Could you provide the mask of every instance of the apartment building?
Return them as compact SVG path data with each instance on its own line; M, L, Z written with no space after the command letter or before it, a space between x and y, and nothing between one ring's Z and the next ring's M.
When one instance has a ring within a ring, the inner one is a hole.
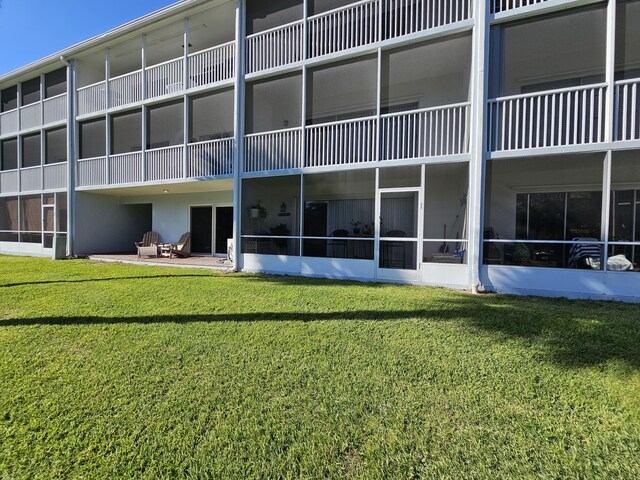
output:
M0 77L0 252L49 256L55 238L66 237L68 255L130 251L145 231L154 230L168 243L191 231L193 252L204 255L226 255L231 238L237 270L432 285L472 290L640 301L640 1L546 0L273 0L186 0Z

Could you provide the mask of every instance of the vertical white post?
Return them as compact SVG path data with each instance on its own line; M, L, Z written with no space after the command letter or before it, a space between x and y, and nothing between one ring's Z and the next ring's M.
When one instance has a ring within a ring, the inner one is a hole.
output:
M22 139L24 138L20 135L21 125L21 118L22 96L22 92L21 83L17 83L17 108L16 112L17 118L16 120L17 124L17 168L17 190L18 194L21 190L21 171L23 164ZM19 205L17 210L20 211Z
M381 148L382 133L381 110L381 98L382 88L381 84L382 80L382 48L377 48L377 82L376 105L376 121L375 144L376 151L375 152L375 161L381 161Z
M67 252L67 256L73 256L74 252L75 224L76 180L76 167L79 156L79 138L76 118L77 114L76 87L76 75L77 63L74 61L67 66L67 144L68 151L67 156L67 243L66 248ZM57 214L55 222L57 223Z
M476 4L476 22L473 28L471 83L471 104L469 124L470 134L469 196L469 237L468 246L469 286L472 292L476 293L481 290L480 272L482 261L483 234L484 196L484 187L486 168L486 139L487 133L486 116L489 52L490 46L488 41L490 26L487 21L486 2L479 0Z
M616 25L616 0L608 0L607 13L607 27L606 50L606 66L605 75L607 86L606 104L605 121L605 142L613 142L614 109L615 95L615 47Z
M146 159L147 141L147 109L144 104L147 97L146 63L146 35L143 33L141 41L141 60L142 98L143 102L141 120L142 124L141 133L142 138L141 141L141 170L142 182L146 181L147 177L147 163Z
M112 134L111 129L111 116L108 112L111 100L110 85L111 67L110 60L110 51L108 48L105 53L105 67L106 97L107 113L105 117L105 158L106 156L105 165L106 167L105 178L107 186L111 183L110 173L111 169L110 170L111 142L111 138Z
M183 43L183 90L185 93L183 97L183 178L187 178L188 174L189 152L188 154L189 132L189 117L190 113L189 108L189 98L186 92L189 87L188 83L190 74L189 69L188 57L189 51L189 18L184 18Z
M417 225L418 231L416 236L418 241L417 248L417 272L418 276L417 280L421 281L421 268L423 261L424 239L424 227L425 215L424 213L426 188L425 190L426 168L426 164L421 164L421 173L420 188L417 211L418 219Z
M605 119L605 143L613 142L614 138L614 131L615 119L614 115L615 101L615 49L616 27L616 8L617 4L616 0L608 0L607 11L606 67L607 97ZM602 213L601 228L601 239L604 243L604 250L602 258L603 266L603 271L607 270L609 236L610 210L611 208L611 185L612 153L610 147L606 153L603 165Z
M244 96L244 76L245 58L244 54L245 48L245 13L246 5L245 0L236 0L235 28L236 32L235 45L235 74L234 107L235 145L233 163L234 201L233 240L233 249L234 253L233 268L236 272L242 270L241 251L242 193L242 185L241 176L244 158L244 115L245 111Z
M374 280L377 280L380 266L380 245L381 227L380 223L381 207L381 202L379 188L379 184L380 168L375 168L375 191L374 214Z
M45 75L41 73L40 78L40 99L39 112L40 120L39 124L40 128L40 154L41 158L40 167L40 186L41 190L44 190L44 167L46 160L46 133L43 127L44 119L44 99L46 90L45 89Z
M603 266L603 270L606 271L607 267L609 236L609 228L611 204L611 181L612 159L612 151L608 150L605 155L603 163L603 177L602 200L601 229L601 239L604 243L604 250L602 258Z

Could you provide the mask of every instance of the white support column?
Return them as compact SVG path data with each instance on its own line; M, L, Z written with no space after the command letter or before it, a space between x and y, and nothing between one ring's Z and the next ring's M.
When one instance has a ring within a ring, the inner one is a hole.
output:
M77 161L79 157L78 153L79 139L76 119L77 115L76 86L76 75L77 63L74 61L67 66L67 112L68 116L67 125L67 190L67 243L66 248L67 252L67 256L73 256L74 252L75 222L75 213L76 169Z
M306 118L307 116L307 68L306 63L302 65L301 94L301 130L300 153L299 152L300 162L299 167L304 168L306 164L307 142L306 128L307 124ZM299 243L299 257L302 258L303 252L303 243L304 199L304 175L300 174L300 179L299 223L298 227ZM308 57L308 0L303 0L303 40L302 38L303 54L302 59L305 61Z
M46 161L46 133L43 128L44 118L44 99L46 90L45 89L45 75L41 73L40 78L40 91L39 114L40 119L39 123L40 127L40 148L41 146L40 154L41 158L40 165L40 186L41 190L44 190L44 165Z
M381 161L381 140L382 136L381 127L382 129L381 120L381 96L382 88L381 84L382 80L382 48L377 48L377 81L376 104L376 122L375 145L376 150L375 155L376 156L375 161Z
M379 189L379 184L380 168L375 168L375 189L374 212L374 280L377 280L380 262L380 240L381 230L380 225L381 205Z
M188 56L189 52L189 18L184 18L183 41L183 90L185 93L183 97L183 178L188 178L188 162L189 124L189 98L186 92L188 88L189 72Z
M606 59L605 75L607 86L607 95L605 119L605 142L609 142L613 141L614 118L615 86L615 48L616 26L616 0L608 0L607 15Z
M235 46L235 77L234 100L234 113L235 143L233 163L234 203L233 236L233 249L234 253L233 268L236 272L242 270L241 253L242 191L241 176L244 158L244 118L245 114L244 93L244 71L245 63L244 59L245 43L245 13L246 5L245 0L236 0L236 8L235 27L236 31Z
M609 240L609 227L611 207L611 181L612 159L612 151L608 150L605 155L603 163L602 209L601 222L601 238L604 243L604 250L602 258L603 264L603 270L607 271L607 264Z
M481 290L480 271L482 264L483 235L484 189L486 166L486 139L487 135L486 114L488 78L488 66L490 47L489 40L490 26L487 20L486 2L478 0L475 4L475 24L473 29L471 83L471 107L469 123L470 135L469 195L469 224L468 241L469 287L472 292L476 293Z
M146 146L147 140L147 108L145 107L144 102L147 98L146 60L146 34L143 33L141 43L141 64L142 68L141 72L142 84L142 100L143 100L141 120L142 122L141 134L142 138L141 143L141 156L142 160L141 164L142 168L142 182L146 182L147 178Z
M21 83L17 83L17 108L16 112L17 116L17 179L17 191L19 195L21 188L21 171L23 163L22 162L22 137L20 134L21 126L21 122L20 118L21 116L22 96L22 92Z
M425 215L424 210L425 206L426 182L426 164L421 164L421 172L420 187L417 212L418 216L417 226L418 230L416 237L417 237L417 270L418 276L417 280L421 281L421 271L424 255L423 256L424 244L424 225Z
M105 72L107 112L105 116L105 158L106 156L105 166L106 170L105 175L106 183L107 185L111 184L110 171L111 153L111 116L108 112L111 100L110 85L111 68L110 57L110 51L108 48L105 53Z

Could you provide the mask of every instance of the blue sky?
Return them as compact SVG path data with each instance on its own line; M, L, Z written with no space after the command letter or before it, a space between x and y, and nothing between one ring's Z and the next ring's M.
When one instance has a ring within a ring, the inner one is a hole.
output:
M122 24L176 2L178 0L0 0L0 75L4 74L84 40L107 31Z

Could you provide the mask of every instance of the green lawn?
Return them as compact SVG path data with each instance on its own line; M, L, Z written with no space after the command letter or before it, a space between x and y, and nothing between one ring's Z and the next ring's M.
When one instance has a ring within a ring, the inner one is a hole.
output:
M439 477L452 478L638 478L640 470L640 306L601 302L536 299L489 295L477 296L437 289L268 276L221 274L198 270L0 257L0 478L322 478L326 477L385 478Z

